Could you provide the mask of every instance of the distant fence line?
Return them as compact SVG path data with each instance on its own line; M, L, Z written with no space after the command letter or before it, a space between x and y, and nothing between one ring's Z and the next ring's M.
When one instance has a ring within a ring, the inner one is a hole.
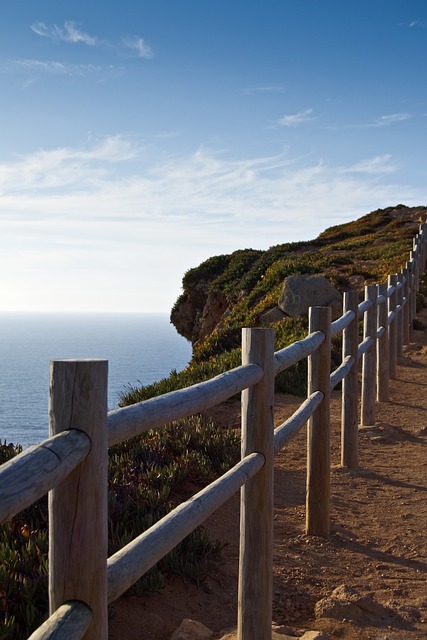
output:
M312 307L309 312L309 335L274 354L274 329L242 329L242 365L205 382L107 413L108 362L101 360L64 360L51 362L49 407L50 437L0 467L0 521L6 520L49 492L49 619L31 635L31 640L50 638L104 640L108 637L107 607L241 487L241 520L239 574L238 640L271 640L273 565L273 478L274 456L308 422L307 457L306 534L327 536L330 529L330 397L332 389L342 382L341 465L351 468L358 467L358 361L362 358L360 405L360 424L369 425L375 422L376 401L389 400L389 380L395 378L398 359L404 345L408 344L415 315L420 276L426 269L427 224L421 224L406 266L397 274L389 275L387 284L367 285L361 304L355 291L344 294L343 315L332 323L330 307ZM171 421L208 409L242 391L242 458L232 469L175 509L112 556L107 558L107 481L108 447ZM274 376L308 357L308 397L284 424L274 428ZM342 364L331 374L331 337L343 333ZM359 341L359 321L363 319L363 339Z

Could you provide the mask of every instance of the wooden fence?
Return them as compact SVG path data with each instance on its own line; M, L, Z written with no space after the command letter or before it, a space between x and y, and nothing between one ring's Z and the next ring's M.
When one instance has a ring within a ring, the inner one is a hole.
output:
M388 400L388 379L396 377L396 365L403 345L408 343L415 313L420 274L426 267L427 224L422 224L405 267L385 284L366 286L364 302L359 303L357 291L344 294L343 316L331 323L331 308L314 307L309 310L309 335L274 354L274 329L242 329L242 365L211 380L107 413L107 361L97 360L67 360L51 362L49 409L50 437L0 467L0 521L6 520L49 492L49 588L50 618L31 635L31 640L50 638L104 640L108 637L107 604L114 601L148 570L241 488L241 516L239 573L238 640L271 640L273 565L273 477L274 455L308 422L306 516L306 534L325 536L329 534L330 470L330 392L342 381L342 418L341 463L347 467L358 467L358 424L368 425L374 423L376 400ZM160 520L112 556L107 559L107 465L108 447L166 423L199 412L226 400L242 391L241 459L232 469ZM307 398L289 419L274 429L274 376L303 359L308 357L308 391ZM341 365L331 374L331 337L343 332L343 357ZM358 360L362 357L361 412L358 420ZM363 319L363 339L359 341L359 321Z

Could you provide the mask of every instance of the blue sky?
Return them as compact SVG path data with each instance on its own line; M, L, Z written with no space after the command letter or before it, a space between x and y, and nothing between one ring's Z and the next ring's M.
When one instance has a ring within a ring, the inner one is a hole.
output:
M210 256L249 247L263 249L278 243L315 238L325 227L349 221L381 206L426 204L427 76L427 3L423 0L124 0L120 2L16 0L0 6L1 143L0 148L0 311L169 311L179 294L183 273Z

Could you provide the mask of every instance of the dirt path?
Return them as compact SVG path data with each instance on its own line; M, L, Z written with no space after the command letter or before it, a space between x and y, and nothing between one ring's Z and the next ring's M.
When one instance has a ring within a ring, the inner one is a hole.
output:
M277 624L289 626L295 633L304 629L321 629L329 632L331 637L352 640L418 640L427 636L427 334L417 330L399 365L397 379L390 382L390 402L377 404L377 424L360 432L360 468L352 471L339 468L340 394L335 392L331 410L332 422L332 475L331 534L327 539L305 536L305 435L304 430L277 456L275 476L275 526L273 619ZM176 579L160 592L143 598L123 598L113 605L110 626L110 640L167 640L185 617L196 619L216 632L236 624L239 500L237 495L206 522L213 536L227 544L214 571L200 588ZM291 414L300 399L279 395L276 399L277 425ZM322 608L328 617L315 617L315 604L332 593L339 585L347 585L338 595L348 597L349 607L339 607L340 600L326 601ZM230 423L239 423L239 403L230 402L216 414ZM350 608L358 600L360 607ZM427 325L427 312L422 319Z

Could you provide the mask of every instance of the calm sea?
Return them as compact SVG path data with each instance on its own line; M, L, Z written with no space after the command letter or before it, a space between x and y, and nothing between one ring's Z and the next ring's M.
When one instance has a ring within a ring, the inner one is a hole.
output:
M24 448L48 437L48 396L50 360L66 358L100 358L109 360L109 379L108 398L109 410L116 407L121 393L131 386L147 384L168 376L172 369L183 370L191 356L191 345L177 333L166 314L12 314L2 313L0 317L0 440L21 444Z

